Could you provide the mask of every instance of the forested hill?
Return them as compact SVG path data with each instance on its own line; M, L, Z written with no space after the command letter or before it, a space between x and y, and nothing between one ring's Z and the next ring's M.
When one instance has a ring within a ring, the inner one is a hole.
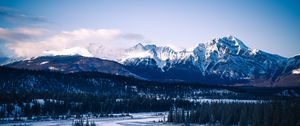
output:
M197 103L206 102L210 100L222 102L230 101L241 102L258 102L273 99L298 99L300 90L297 88L269 88L247 87L238 87L222 86L187 83L163 83L141 80L133 78L115 75L105 74L97 72L87 72L71 73L67 74L47 71L41 71L14 69L12 68L0 67L0 120L13 117L16 120L20 120L20 117L47 117L52 116L53 120L60 115L71 115L89 113L89 112L96 113L107 114L111 113L132 112L161 111L167 111L171 106L175 105L178 107L186 107Z
M32 91L36 92L71 93L84 93L96 95L104 95L121 96L137 94L158 94L173 95L194 93L199 91L203 92L208 91L210 92L205 94L210 96L215 94L214 90L221 90L224 92L237 93L241 93L244 95L276 95L280 94L285 95L298 96L299 92L299 88L269 88L247 87L239 87L223 86L203 84L187 83L165 83L141 80L134 78L116 75L114 75L96 72L84 72L64 74L64 73L46 71L28 70L17 69L4 67L0 67L0 90L6 92L16 91L17 92L25 92Z

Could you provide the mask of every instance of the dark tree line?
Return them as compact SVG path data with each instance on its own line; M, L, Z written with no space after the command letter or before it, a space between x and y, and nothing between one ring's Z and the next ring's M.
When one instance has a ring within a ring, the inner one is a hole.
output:
M168 121L176 123L196 123L200 124L227 125L238 125L269 126L296 126L300 125L300 99L296 100L285 100L268 102L260 103L204 103L198 104L192 107L188 107L182 108L173 107L169 110Z
M66 93L71 94L90 94L99 96L118 97L131 97L139 94L151 97L155 97L155 95L164 95L168 97L175 97L179 96L184 97L190 97L223 98L246 99L272 99L279 97L273 95L283 90L292 90L300 95L300 88L260 88L248 87L244 88L224 86L210 85L190 83L182 83L184 82L177 83L173 82L167 83L156 82L141 80L129 77L106 74L97 72L83 72L67 74L45 71L24 70L2 67L0 65L0 91L10 93L12 94L16 92L37 93L35 92L58 94ZM214 89L220 92L227 91L224 95L213 91ZM254 92L268 92L265 94L257 94Z
M25 93L25 94L20 93L16 96L24 96L24 100L18 99L13 95L1 93L1 101L0 118L9 117L40 117L44 116L48 117L55 118L60 115L68 115L66 116L75 115L79 115L83 114L90 113L96 114L100 116L108 116L108 114L117 113L141 112L145 112L166 111L170 107L172 100L170 99L164 99L148 98L141 96L133 96L129 98L119 98L117 99L113 97L101 96L90 95L84 94L54 94L57 96L52 96L48 94L38 93L29 94ZM21 110L18 112L16 112L15 105ZM7 100L11 103L2 103L7 101ZM36 98L44 98L42 99L34 99ZM10 100L15 99L14 102ZM6 99L5 101L2 100Z
M93 121L90 122L88 119L86 121L82 119L78 120L77 120L72 123L72 126L96 126L95 122Z

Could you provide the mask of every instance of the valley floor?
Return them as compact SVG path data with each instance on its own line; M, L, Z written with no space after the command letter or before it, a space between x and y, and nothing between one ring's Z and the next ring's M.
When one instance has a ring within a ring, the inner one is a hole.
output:
M155 125L164 126L177 125L181 125L179 124L174 124L166 122L162 122L163 120L167 120L167 112L148 112L144 113L130 113L131 117L115 117L109 118L105 117L101 118L93 118L88 120L93 121L94 121L97 126L151 126ZM74 120L52 120L50 121L33 121L13 123L1 124L3 126L69 126L73 124L74 122Z

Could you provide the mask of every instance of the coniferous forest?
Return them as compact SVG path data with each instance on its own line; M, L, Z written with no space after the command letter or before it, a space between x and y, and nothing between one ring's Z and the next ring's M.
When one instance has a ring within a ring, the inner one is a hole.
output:
M0 67L0 122L11 121L37 120L52 119L66 119L73 117L79 118L83 115L87 114L96 117L108 117L115 113L124 113L125 117L128 113L141 112L164 112L168 111L168 117L167 121L171 123L190 124L254 125L300 125L300 100L298 96L299 92L299 88L270 88L238 87L212 85L188 83L165 83L140 80L133 78L106 74L94 72L86 72L67 74L45 71L22 70L2 67Z
M276 101L260 103L203 103L190 106L183 108L174 107L169 110L168 119L169 122L181 123L188 124L193 123L200 124L204 124L219 125L217 124L226 125L239 125L268 126L296 126L300 125L300 119L299 121L300 113L300 100L283 100L281 101Z

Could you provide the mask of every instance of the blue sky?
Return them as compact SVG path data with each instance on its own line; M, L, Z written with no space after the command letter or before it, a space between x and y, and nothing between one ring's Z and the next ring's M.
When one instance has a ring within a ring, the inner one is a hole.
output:
M207 42L216 37L220 37L229 35L233 35L245 42L249 47L258 49L288 57L300 54L300 2L288 0L148 0L93 0L16 0L0 0L0 28L5 32L0 40L5 42L0 43L0 47L2 55L23 54L24 50L16 49L15 44L20 48L29 48L36 45L27 43L24 47L21 42L25 42L33 41L37 43L56 35L63 36L63 31L77 35L76 31L84 32L80 29L94 30L99 29L113 29L123 36L131 36L130 41L138 41L126 43L127 37L116 40L127 46L131 46L135 43L151 43L161 45L170 45L182 48L187 48L195 46L199 43ZM16 37L18 34L17 40L9 38L11 36ZM102 31L94 34L102 34ZM55 48L52 44L50 49ZM115 32L109 31L110 33L115 34ZM22 33L26 30L26 34ZM110 41L106 39L102 41ZM4 36L9 34L10 36Z

